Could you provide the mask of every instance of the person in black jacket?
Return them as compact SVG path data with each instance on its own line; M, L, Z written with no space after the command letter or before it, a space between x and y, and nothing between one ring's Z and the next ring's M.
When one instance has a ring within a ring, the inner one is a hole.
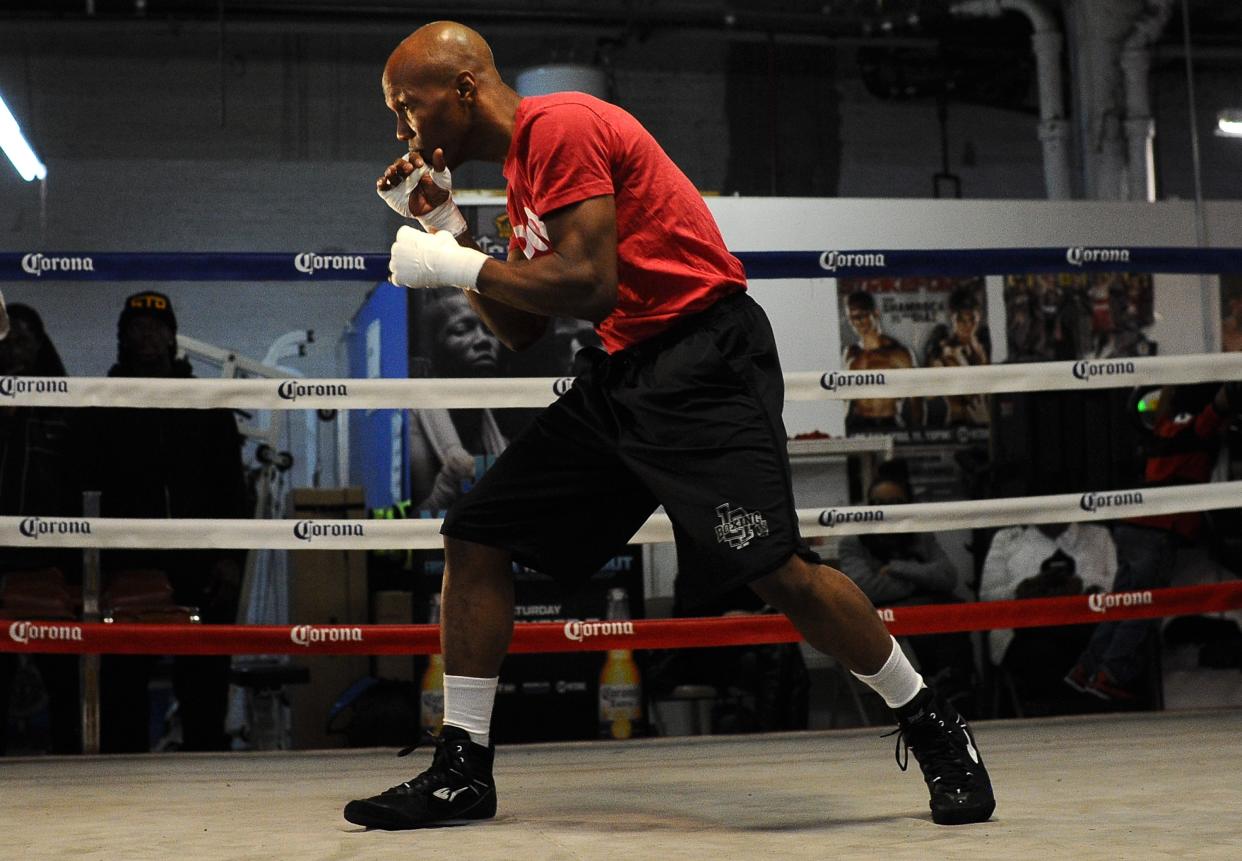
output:
M81 495L74 470L67 411L60 408L0 406L0 516L78 516L81 511ZM64 377L67 373L38 313L26 304L11 304L7 309L7 332L0 336L0 376ZM51 753L74 753L80 748L77 683L79 663L74 655L36 655L33 660L48 695ZM80 577L80 552L72 549L12 548L0 553L0 581L10 574L25 572L43 582L60 576L68 586ZM8 715L9 696L18 661L14 653L0 655L0 718ZM8 613L27 615L14 586L6 582L4 598ZM5 750L5 720L0 720L0 753ZM74 612L73 601L66 590L64 612Z
M87 488L100 490L102 517L149 518L229 518L246 516L246 496L240 437L233 414L225 410L105 408L89 410L82 431L86 456L83 472ZM244 553L211 550L111 551L102 557L106 584L117 572L140 569L162 570L171 582L175 604L199 608L204 623L235 623ZM149 290L128 297L118 323L118 360L108 373L113 377L192 378L191 365L176 356L176 320L169 297ZM179 705L185 750L220 750L229 747L223 724L227 707L229 656L180 656L174 661L173 686ZM103 751L148 750L147 686L153 659L146 657L112 656L104 661L101 725Z

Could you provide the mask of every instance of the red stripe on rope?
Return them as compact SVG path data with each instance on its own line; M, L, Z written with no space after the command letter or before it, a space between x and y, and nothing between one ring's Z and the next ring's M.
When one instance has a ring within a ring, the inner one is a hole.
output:
M364 654L428 654L440 651L438 627L430 625L324 625L266 626L74 623L55 621L16 620L0 624L0 652L138 654ZM1242 609L1242 580L1225 583L1144 591L1023 600L888 608L878 611L894 635L905 635L1077 624L1205 613ZM529 653L710 647L795 642L801 637L783 615L681 619L639 620L628 622L516 623L510 653Z

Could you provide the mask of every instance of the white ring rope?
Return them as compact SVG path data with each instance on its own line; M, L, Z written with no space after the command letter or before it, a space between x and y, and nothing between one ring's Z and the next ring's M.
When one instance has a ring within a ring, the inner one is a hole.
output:
M572 378L406 379L185 379L69 377L65 378L1 377L0 405L56 407L119 407L287 409L325 409L528 408L545 407L570 388ZM835 400L1115 388L1142 385L1185 384L1242 379L1242 352L981 366L856 371L794 372L785 374L787 401Z
M287 520L0 517L0 546L29 547L305 549L442 549L439 519L378 520ZM1239 507L1242 502L1242 480L1209 484L1089 493L884 506L864 506L829 509L802 509L797 512L802 535L812 537L881 532L916 532L995 527L1023 524L1092 521ZM639 544L673 541L672 525L665 514L652 515L629 542ZM720 527L729 531L734 526L723 522Z

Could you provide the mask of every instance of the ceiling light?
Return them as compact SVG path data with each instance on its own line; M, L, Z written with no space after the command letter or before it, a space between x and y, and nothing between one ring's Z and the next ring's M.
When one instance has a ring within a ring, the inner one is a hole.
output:
M1230 109L1218 112L1216 135L1226 137L1242 137L1242 109Z
M0 146L22 178L27 181L46 178L46 167L38 158L22 134L19 124L0 96Z

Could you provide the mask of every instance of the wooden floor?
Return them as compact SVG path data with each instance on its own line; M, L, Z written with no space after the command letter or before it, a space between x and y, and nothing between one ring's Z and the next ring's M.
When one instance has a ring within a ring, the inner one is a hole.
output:
M618 859L823 859L827 858L1058 859L1242 858L1242 709L981 723L975 727L997 791L998 808L992 822L949 829L932 824L917 767L903 775L893 762L892 742L873 730L506 747L498 751L499 818L481 825L401 833L369 832L348 824L339 815L345 801L379 791L422 770L429 752L401 759L379 750L272 754L168 755L0 760L0 857L16 859L374 859Z

